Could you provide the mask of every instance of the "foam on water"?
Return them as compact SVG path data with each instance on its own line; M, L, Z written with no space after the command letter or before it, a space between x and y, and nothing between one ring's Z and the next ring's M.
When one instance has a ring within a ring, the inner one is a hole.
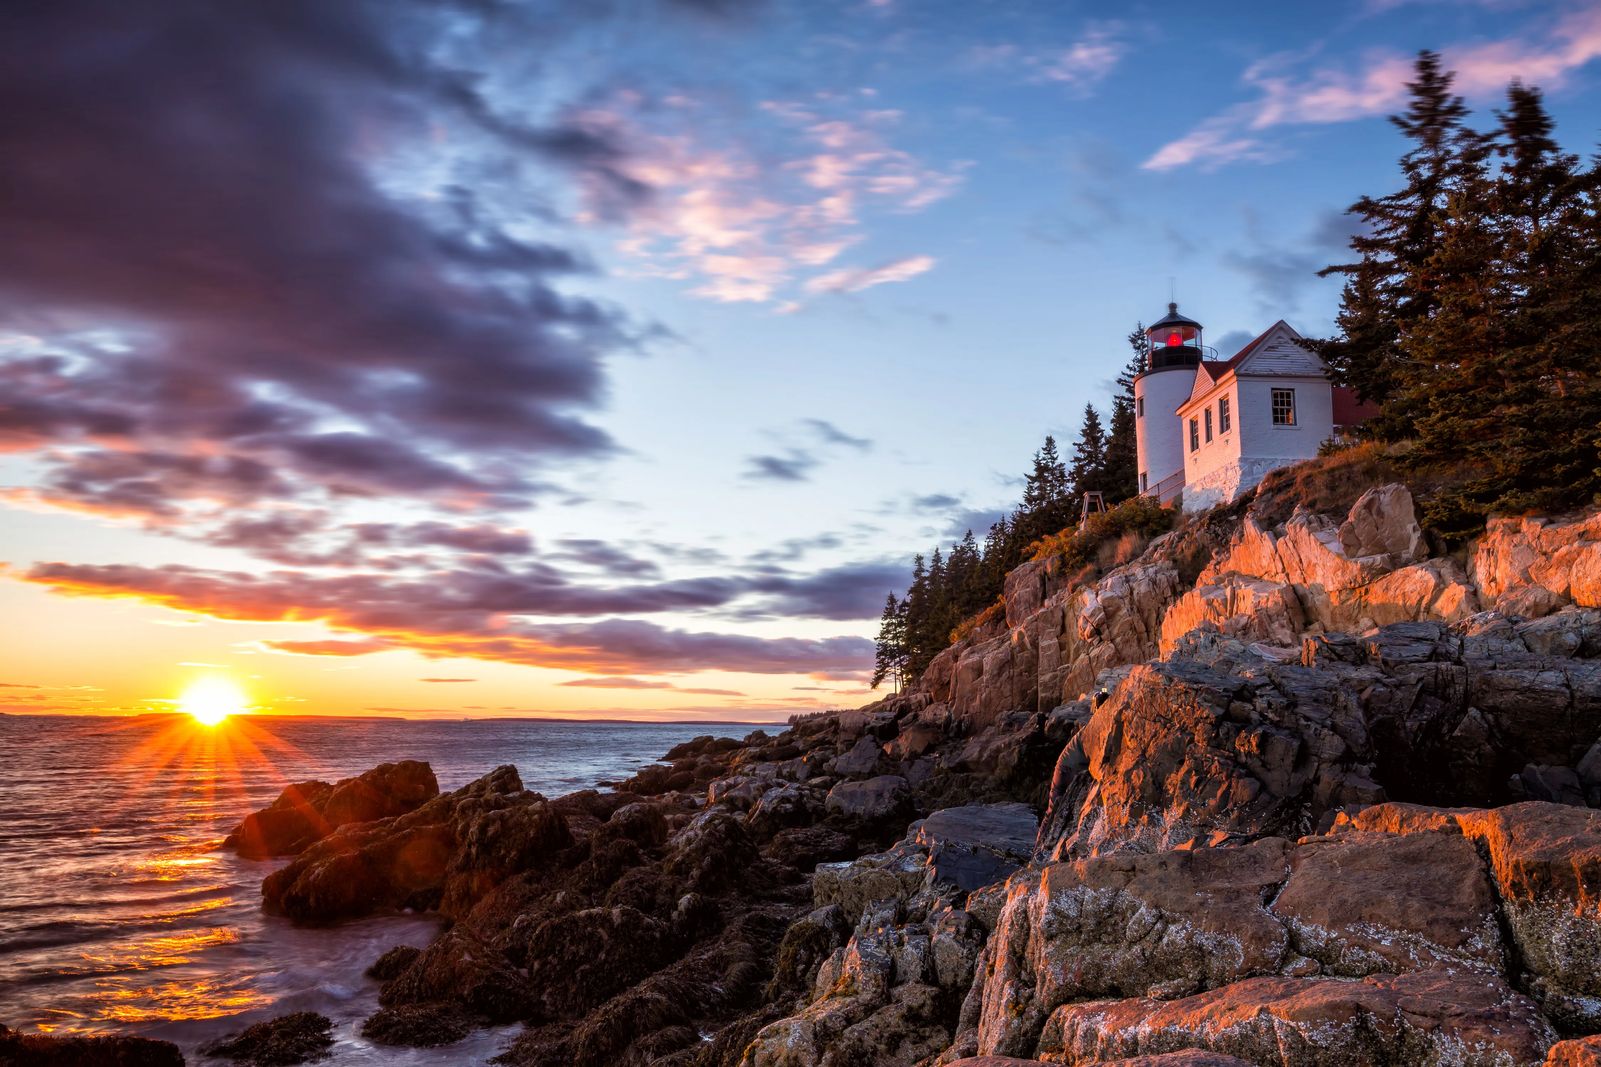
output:
M526 787L554 796L631 774L682 740L710 732L742 736L751 727L692 724L577 723L522 720L431 722L396 720L235 720L214 731L171 717L119 720L0 716L0 1023L26 1030L139 1033L174 1041L191 1056L200 1045L257 1021L300 1009L323 1012L335 1021L335 1064L393 1064L405 1067L483 1063L507 1042L516 1027L481 1032L447 1049L407 1050L374 1047L357 1036L358 1023L376 1008L377 984L363 972L384 951L398 944L425 945L438 928L433 918L392 915L320 930L301 929L260 911L259 883L282 861L248 861L217 849L223 835L247 813L270 802L288 782L345 777L393 759L429 760L444 790L455 789L502 763L516 764Z

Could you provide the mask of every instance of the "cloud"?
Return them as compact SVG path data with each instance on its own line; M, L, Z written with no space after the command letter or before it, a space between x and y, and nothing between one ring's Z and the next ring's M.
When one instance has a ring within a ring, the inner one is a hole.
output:
M614 574L638 577L652 577L661 573L657 562L639 557L619 547L597 539L583 538L563 538L556 542L560 551L551 554L551 558L572 561Z
M680 687L666 681L613 676L597 676L566 681L558 684L564 687L637 690L667 690L692 695L744 697L743 691L719 688Z
M512 118L480 90L484 79L431 46L447 31L464 39L491 32L487 10L445 5L336 6L293 0L136 12L123 5L70 0L8 12L0 39L0 156L12 161L0 210L0 449L37 452L46 470L38 501L175 524L190 512L299 498L303 503L396 493L446 506L496 504L544 491L527 473L544 462L607 455L612 441L586 418L603 397L603 359L649 335L616 309L562 291L563 278L587 269L582 253L539 238L547 206L509 213L488 181L472 189L449 178L511 159L627 193L619 149L598 132L559 119L542 125ZM430 188L407 165L426 146L441 178Z
M826 94L805 102L766 100L754 105L676 95L669 107L629 91L573 113L572 121L604 142L626 146L627 155L618 165L645 195L618 199L608 171L595 171L585 179L585 216L594 222L611 222L625 231L619 247L638 273L686 282L691 294L716 301L765 303L786 298L805 275L831 262L866 236L864 216L873 212L916 213L953 194L962 182L961 165L940 170L893 146L888 138L902 116L892 109L863 109Z
M904 568L870 564L847 565L804 576L772 571L739 578L690 579L628 587L590 588L572 586L540 568L518 573L462 570L403 580L391 575L355 574L315 577L292 571L252 574L174 566L42 564L24 573L23 579L67 595L126 598L223 619L266 622L315 622L364 635L360 640L264 642L272 650L311 655L358 655L401 647L440 657L458 656L607 673L683 672L708 669L777 673L837 668L871 655L871 643L855 637L776 639L670 629L648 621L611 618L585 622L528 622L563 615L636 614L729 607L742 597L754 602L743 613L858 620L875 616L883 588L905 584Z
M746 457L748 467L742 476L746 480L795 483L809 480L810 474L821 462L814 454L798 449L791 449L785 455L761 454Z
M1294 314L1303 292L1321 282L1316 273L1332 263L1342 261L1349 253L1349 240L1359 231L1360 221L1343 212L1325 210L1318 215L1309 232L1298 240L1285 244L1279 237L1264 237L1249 215L1246 229L1251 243L1246 249L1231 250L1223 254L1223 263L1248 278L1258 312L1275 319Z
M906 281L932 269L938 262L933 256L915 255L886 263L875 268L841 268L809 279L804 286L805 291L812 294L829 293L853 293L879 285Z
M569 680L558 684L565 687L647 690L659 690L676 688L672 684L664 681L634 678L630 677L596 676Z
M428 683L470 683L478 681L474 678L454 677L425 677L417 679L419 682Z
M827 420L816 418L808 418L802 422L814 432L821 442L828 445L839 445L863 452L871 450L873 442L868 438L849 435Z
M1093 24L1083 35L1065 50L1035 58L1036 78L1043 81L1061 84L1081 95L1085 95L1108 76L1131 49L1125 38L1126 27L1117 21Z
M393 650L396 646L387 641L377 639L363 640L328 639L324 640L279 640L262 642L263 646L272 651L296 655L346 657L358 656Z
M1212 168L1237 161L1269 161L1282 157L1283 147L1267 140L1266 131L1283 126L1332 124L1387 114L1403 108L1413 71L1413 57L1381 50L1368 53L1354 69L1330 66L1308 70L1304 55L1278 55L1251 66L1242 77L1245 84L1256 91L1256 97L1208 119L1186 135L1159 148L1141 166L1159 171L1190 165ZM1549 88L1562 84L1571 73L1601 56L1601 8L1586 5L1548 22L1539 33L1497 41L1449 47L1442 50L1443 65L1456 73L1455 90L1472 99L1499 95L1513 79Z
M1222 335L1218 340L1216 346L1218 353L1224 358L1230 358L1258 335L1248 330L1232 330Z

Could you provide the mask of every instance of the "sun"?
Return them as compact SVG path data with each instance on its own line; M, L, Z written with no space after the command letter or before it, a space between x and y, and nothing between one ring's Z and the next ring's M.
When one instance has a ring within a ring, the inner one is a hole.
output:
M197 680L189 685L178 701L179 709L203 725L216 726L232 715L242 714L249 706L247 696L238 684L225 677L209 676Z

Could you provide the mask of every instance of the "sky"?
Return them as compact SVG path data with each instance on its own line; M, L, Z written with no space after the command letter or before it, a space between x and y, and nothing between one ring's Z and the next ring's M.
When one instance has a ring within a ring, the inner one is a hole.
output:
M1601 137L1601 7L1582 2L1355 0L1314 5L847 0L440 1L16 0L0 10L0 712L160 712L198 677L237 679L257 713L461 717L515 715L760 721L865 702L877 616L886 593L905 587L912 554L983 529L1018 499L1021 475L1047 432L1071 442L1088 402L1105 411L1130 330L1177 300L1224 356L1281 317L1312 337L1330 333L1339 287L1315 271L1342 258L1354 198L1393 189L1401 141L1390 125L1417 49L1438 49L1483 124L1514 77L1543 88L1563 142L1588 156Z

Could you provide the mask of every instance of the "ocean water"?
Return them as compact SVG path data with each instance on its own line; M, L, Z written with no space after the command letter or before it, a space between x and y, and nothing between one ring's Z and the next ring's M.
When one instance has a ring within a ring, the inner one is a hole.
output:
M27 1031L139 1033L175 1041L194 1064L200 1044L288 1011L318 1010L335 1020L334 1064L461 1065L484 1063L516 1029L483 1032L447 1049L402 1051L371 1046L356 1033L360 1020L376 1008L377 985L362 973L379 954L397 944L425 945L437 926L424 916L392 916L308 931L261 912L259 886L282 861L248 861L218 849L221 839L245 814L272 801L288 782L351 776L382 762L411 758L431 762L443 791L458 788L503 762L517 765L526 787L554 796L629 775L683 740L706 734L744 736L748 725L585 723L528 720L456 721L240 718L212 730L181 716L131 719L0 716L0 1023Z

